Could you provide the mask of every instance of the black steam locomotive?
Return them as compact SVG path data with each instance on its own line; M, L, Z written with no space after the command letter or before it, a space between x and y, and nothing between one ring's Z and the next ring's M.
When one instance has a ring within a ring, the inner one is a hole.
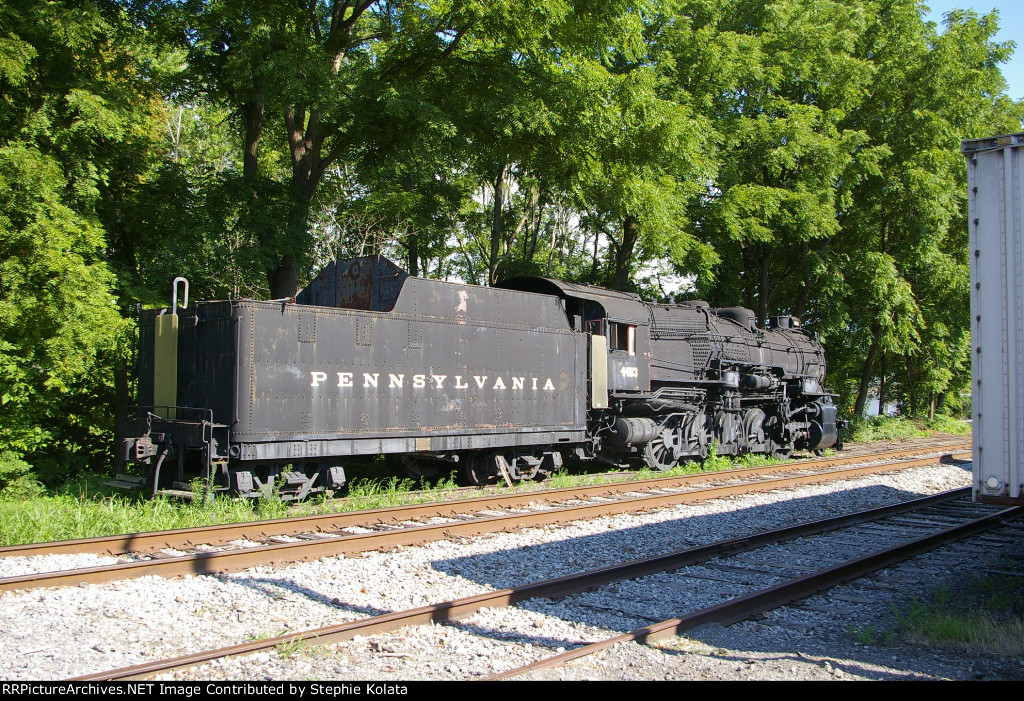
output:
M141 312L136 367L136 406L118 425L124 469L118 482L164 493L187 492L194 479L242 497L275 494L292 500L345 482L341 460L383 454L402 474L427 477L456 465L469 483L542 479L569 458L666 470L681 462L705 459L713 443L719 454L766 453L787 457L794 449L823 450L838 441L836 407L823 385L826 364L822 346L791 317L774 317L768 330L757 328L753 312L743 308L711 309L706 303L654 304L631 294L537 277L517 277L490 288L415 278L381 256L331 263L295 300L206 302Z

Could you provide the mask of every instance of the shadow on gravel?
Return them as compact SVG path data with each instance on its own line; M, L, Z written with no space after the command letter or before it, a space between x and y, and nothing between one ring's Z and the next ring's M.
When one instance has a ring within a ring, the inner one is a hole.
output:
M370 616L392 613L395 609L384 609L347 603L335 597L328 596L306 586L300 585L290 579L262 578L255 578L239 573L227 576L230 583L246 587L262 594L268 599L273 600L281 598L285 592L302 595L312 602L318 603L339 611L343 611Z
M722 648L704 653L716 662L729 664L738 678L758 676L761 668L769 667L780 668L789 667L794 679L822 679L830 676L838 680L845 678L873 680L921 680L934 677L911 670L880 669L876 662L851 660L847 658L840 661L831 655L807 654L801 651L794 652L791 646L784 649L763 650L759 648L756 656ZM713 624L694 629L687 637L706 643L708 639L719 638L722 631L728 636L728 630ZM687 651L661 648L660 652L675 657L684 657L693 653ZM806 670L807 665L820 668L825 674L815 674ZM898 660L890 660L890 664L899 664ZM801 667L805 668L804 672L799 671Z
M608 529L554 543L543 543L515 549L434 561L434 569L498 589L502 589L751 534L913 499L923 495L882 485L874 485L714 514L669 518L651 524L619 530ZM670 619L717 603L750 590L755 585L782 581L766 574L763 582L747 561L742 572L731 572L728 566L701 567L699 585L688 581L671 582L671 573L660 573L638 580L612 583L601 588L599 595L571 595L559 601L531 600L518 607L573 624L605 629L607 634L584 631L579 638L543 634L547 627L539 617L537 635L474 623L452 622L453 627L494 639L525 642L551 649L573 649L581 644L642 628L652 622ZM741 623L731 627L707 626L682 634L711 646L749 651L756 656L809 661L794 650L828 658L832 677L839 678L846 674L873 679L934 678L938 666L927 651L912 659L893 659L884 646L855 646L849 631L859 615L892 615L892 601L909 598L907 582L891 577L881 600L858 612L857 605L824 605L836 610L817 619L772 621L778 625ZM831 564L826 562L795 564L792 576ZM927 590L941 583L943 572L929 577L918 589ZM972 678L966 661L961 669L944 670L956 678ZM662 648L664 655L687 656L688 651ZM736 658L738 664L759 664L741 655ZM591 522L590 530L601 529L601 520ZM750 551L748 559L759 560L757 551ZM700 512L701 504L691 505L690 512ZM721 631L704 641L707 631ZM803 612L798 603L791 611Z
M704 505L698 503L686 507L697 514L685 517L674 517L663 511L663 518L654 523L622 529L613 529L606 519L594 519L585 527L598 532L557 541L515 548L515 558L510 558L508 550L433 561L433 569L495 588L506 588L675 551L788 526L834 517L852 510L864 510L911 500L925 495L880 485L872 485L848 490L772 503L720 513L700 515ZM568 530L574 526L553 526Z

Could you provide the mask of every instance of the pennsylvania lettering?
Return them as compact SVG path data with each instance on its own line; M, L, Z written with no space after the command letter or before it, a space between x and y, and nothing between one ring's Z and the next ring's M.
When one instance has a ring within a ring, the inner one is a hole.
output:
M426 373L336 372L331 375L324 371L311 371L311 387L336 387L341 389L359 387L366 389L403 389L408 386L413 389L438 390L461 390L474 389L492 391L510 390L515 391L555 391L555 386L551 378L542 378L534 376L507 376L431 374Z

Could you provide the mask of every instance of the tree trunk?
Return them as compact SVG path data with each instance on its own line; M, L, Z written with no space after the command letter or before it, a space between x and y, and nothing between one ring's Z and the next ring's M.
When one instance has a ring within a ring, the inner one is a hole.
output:
M276 266L267 268L267 274L271 299L285 299L294 297L297 292L298 287L299 267L298 262L292 254L285 254L280 257Z
M250 204L255 203L258 194L258 162L259 146L265 114L264 91L261 87L254 99L241 105L241 110L244 124L243 179L250 187ZM297 291L299 269L298 262L292 254L277 255L265 270L271 299L293 298ZM272 227L262 226L255 232L261 247L275 248L277 231Z
M881 352L879 360L880 368L879 395L878 394L879 408L879 415L885 415L885 400L886 378L886 356L884 352Z
M241 105L241 109L245 131L244 135L243 156L243 179L250 187L255 186L255 182L258 175L258 150L264 118L265 107L263 97L264 90L260 89L254 99Z
M614 264L614 274L612 288L618 290L625 290L629 283L630 268L634 250L639 236L637 219L632 216L626 216L623 221L623 233L621 243L616 252Z
M408 256L408 273L414 277L419 277L419 239L418 234L413 233L406 237Z
M907 385L905 395L909 401L909 414L912 418L917 415L917 406L914 378L915 371L912 356L906 355L906 363Z
M127 360L119 357L114 360L113 367L113 371L115 388L114 411L114 416L116 420L123 416L125 407L131 404L132 398L129 383L129 379L131 375L131 369Z
M312 109L307 113L305 104L295 103L286 106L284 112L287 135L292 157L292 193L297 210L287 222L270 223L266 212L258 211L263 206L259 168L259 144L265 120L265 84L284 79L255 39L250 45L241 39L228 41L227 52L231 55L250 55L242 64L259 65L262 74L232 75L241 68L234 65L218 77L227 84L227 95L243 126L243 179L250 192L248 227L257 240L266 263L265 271L272 298L290 298L296 293L300 269L309 247L308 224L310 206L324 171L340 154L340 146L326 155L321 154L326 139L339 133L340 126L325 119L320 110ZM357 36L355 29L364 13L375 4L374 0L329 0L325 3L300 2L291 11L296 23L281 16L268 31L267 46L277 46L291 40L289 35L296 30L317 44L332 73L337 76L350 47L368 40L366 36ZM461 30L441 56L446 56L456 49L465 30ZM285 224L298 227L299 239L293 236L295 229L282 236L282 228ZM243 22L249 22L258 12L250 7ZM228 36L234 36L229 22L223 27Z
M536 254L539 240L539 235L543 220L544 211L546 206L546 192L538 197L535 224L531 233L529 248L526 257L528 261L532 262Z
M809 243L805 243L802 248L804 259L804 268L802 284L795 303L793 309L792 315L802 320L806 312L807 303L809 299L812 284L813 270L810 264L809 253ZM821 242L818 252L821 259L825 259L828 252L830 240L826 239Z
M419 277L419 238L417 233L414 231L407 236L406 245L408 256L408 273L414 277ZM411 175L407 173L403 175L402 182L403 190L407 193L412 193L414 190L414 183Z
M499 263L499 256L501 248L502 222L501 218L503 205L504 175L505 168L504 163L499 169L494 181L494 197L491 226L490 253L488 272L488 284L492 285L497 282L497 271Z
M753 309L757 309L756 294L756 288L750 283L748 277L742 278L742 303L746 308ZM754 263L753 256L749 247L740 245L740 252L743 270L749 270ZM727 304L732 304L731 299Z
M873 366L879 349L880 335L880 327L877 322L872 325L872 340L868 355L863 368L859 387L854 409L854 416L859 417L863 416L867 396L871 381L873 378Z
M759 276L758 289L758 302L757 315L758 323L763 327L767 319L769 304L769 299L771 292L769 285L769 268L771 249L766 246L762 252L758 259L758 272Z
M326 169L336 160L339 152L335 150L323 156L323 147L331 129L323 123L320 111L315 109L307 114L305 104L286 105L284 112L285 123L292 160L292 194L296 212L293 222L294 229L303 240L308 236L310 207ZM268 273L274 298L293 297L297 291L300 258L291 253L279 253L274 266Z

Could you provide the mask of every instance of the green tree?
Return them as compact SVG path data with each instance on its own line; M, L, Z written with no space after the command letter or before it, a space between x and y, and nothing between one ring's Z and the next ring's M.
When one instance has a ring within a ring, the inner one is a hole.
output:
M983 17L961 10L948 15L944 32L922 20L919 5L911 0L865 2L871 21L856 52L872 62L875 69L866 99L848 115L845 125L870 133L874 141L887 147L878 170L855 186L850 205L844 213L840 253L851 287L850 320L843 345L830 348L838 356L854 355L857 363L841 358L857 381L854 414L863 413L870 387L878 382L881 403L891 395L903 398L905 410L914 415L927 408L933 414L937 401L958 377L961 389L969 376L969 313L965 165L957 147L962 139L1018 130L1024 110L1005 96L1005 83L997 65L1009 58L1011 47L992 42L998 28L996 13Z
M704 196L694 203L702 238L715 249L723 264L698 280L699 291L713 303L724 306L741 303L755 310L760 320L780 311L815 316L808 293L824 273L817 263L825 259L830 242L840 231L839 214L848 201L848 186L872 168L877 155L867 148L868 136L864 131L842 128L841 121L861 99L872 69L852 52L866 22L855 4L827 0L762 2L709 0L683 3L681 18L665 41L672 60L664 63L677 94L699 108L718 131L719 173Z
M660 95L657 73L638 56L631 66L624 61L606 76L600 92L602 99L582 115L588 129L579 133L575 153L580 167L573 184L580 206L617 225L607 229L610 241L609 270L604 283L615 289L633 289L632 273L637 263L664 258L680 263L697 259L694 252L702 246L687 226L687 204L706 191L706 184L717 168L710 156L712 132L708 121L682 104ZM708 251L702 251L700 258L708 258Z
M0 7L0 149L0 402L0 461L22 473L31 464L37 477L52 480L108 451L114 410L113 360L124 325L111 291L116 281L105 262L106 244L101 216L120 168L134 173L139 169L127 166L149 142L146 117L154 105L144 79L139 40L119 8L74 1L41 3L24 0ZM9 480L13 472L0 469L0 480Z
M482 3L382 3L371 0L340 0L253 4L235 0L196 1L185 4L180 26L187 32L192 82L233 113L240 135L244 192L240 224L256 240L272 297L293 296L313 249L311 217L325 206L315 203L317 192L333 165L346 160L352 163L378 133L374 118L404 104L393 93L421 77L435 63L450 58L471 26L500 22L511 6ZM173 15L181 8L168 4L163 11Z

